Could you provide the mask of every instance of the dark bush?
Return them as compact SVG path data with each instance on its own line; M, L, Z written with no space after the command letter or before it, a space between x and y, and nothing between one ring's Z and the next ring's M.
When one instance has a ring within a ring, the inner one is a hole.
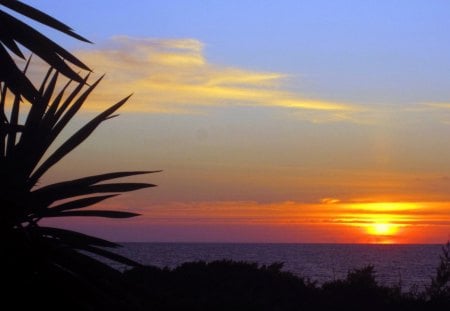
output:
M328 282L320 286L305 279L281 270L282 265L277 263L269 266L260 266L256 263L240 262L224 260L207 263L202 261L185 263L174 269L152 267L150 266L135 268L124 273L125 281L145 309L152 310L378 310L447 310L449 300L443 299L428 298L422 293L418 294L402 293L399 287L391 287L380 285L376 282L376 274L373 266L368 266L350 271L345 279Z

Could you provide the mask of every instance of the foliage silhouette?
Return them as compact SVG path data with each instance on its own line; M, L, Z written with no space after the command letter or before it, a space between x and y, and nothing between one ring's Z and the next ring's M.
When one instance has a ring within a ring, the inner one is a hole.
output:
M379 285L376 279L376 271L372 265L349 271L346 278L331 281L321 285L317 283L282 270L282 264L277 263L267 266L254 263L219 260L221 261L205 262L201 261L185 263L173 269L150 266L137 267L125 272L123 276L128 289L134 292L137 301L148 310L254 310L262 311L283 310L374 310L407 310L411 311L450 310L450 299L425 296L422 292L415 294L401 291L400 287Z
M436 276L432 278L430 287L427 288L427 294L431 299L436 300L441 300L450 301L450 241L448 241L445 246L442 247L442 253L440 257L440 261L439 265L436 270Z
M27 77L21 71L14 60L13 56L25 59L25 57L19 46L20 45L24 47L34 54L38 56L58 71L69 78L81 83L84 80L71 68L66 63L66 61L81 69L90 70L86 65L72 54L42 34L19 19L0 8L0 82L4 82L7 87L16 95L21 95L30 101L35 100L39 96L38 91ZM85 42L89 42L88 40L77 34L68 26L48 15L28 5L16 0L0 0L0 5L16 13L24 16L72 37ZM12 54L8 53L7 48Z
M135 268L124 273L124 278L128 285L128 288L132 288L147 310L256 310L261 311L268 310L303 310L315 296L316 288L308 282L289 273L280 270L282 265L276 263L268 266L260 266L255 263L222 260L207 263L202 261L185 263L173 270L166 268L162 269L150 266Z
M113 284L120 284L120 273L86 254L90 253L131 266L138 266L136 262L104 249L119 246L114 243L68 230L40 226L39 221L45 218L79 216L90 216L114 218L127 218L139 215L129 212L85 209L106 199L116 196L118 192L126 192L155 186L147 183L117 183L108 181L118 178L158 172L156 171L139 171L117 172L91 176L57 183L37 188L38 181L46 172L84 141L101 123L111 118L116 111L127 101L128 96L99 114L76 132L50 154L49 149L65 127L82 107L88 96L102 79L85 88L87 77L65 96L67 85L57 92L58 72L50 69L39 90L39 97L31 105L24 118L19 117L21 101L20 95L8 96L5 84L0 87L0 104L5 117L0 125L0 203L2 210L0 217L0 237L6 252L2 255L2 265L14 268L9 271L12 280L21 274L23 279L33 276L32 284L59 282L64 278L68 279L62 286L73 286L77 283L80 288L88 288L91 296L98 300L102 295L91 293L105 290L105 278L114 280ZM80 296L87 297L86 293Z
M108 173L80 178L38 187L39 180L46 172L77 147L103 122L116 116L116 112L131 96L126 97L93 118L57 147L52 148L65 127L70 123L86 102L88 97L101 81L102 77L88 85L89 74L81 78L64 61L66 60L83 69L89 69L82 62L47 38L14 17L0 10L0 205L2 209L0 216L1 267L7 267L2 279L9 284L10 295L4 296L13 299L14 304L33 304L40 300L48 308L66 308L69 301L77 310L107 308L115 310L135 309L132 296L123 291L122 274L96 258L103 257L130 266L140 266L136 262L108 250L120 245L105 240L69 230L39 226L40 221L45 218L78 216L84 217L130 218L139 214L129 212L85 209L120 193L156 186L148 183L110 182L118 178L158 172L154 171L129 171ZM27 73L31 58L27 62L23 71L19 69L5 47L20 57L24 57L16 43L21 44L47 62L50 67L37 89L31 82ZM73 32L70 28L47 15L18 1L0 0L1 5L81 40L88 41ZM18 301L11 298L18 292L24 292L31 300Z

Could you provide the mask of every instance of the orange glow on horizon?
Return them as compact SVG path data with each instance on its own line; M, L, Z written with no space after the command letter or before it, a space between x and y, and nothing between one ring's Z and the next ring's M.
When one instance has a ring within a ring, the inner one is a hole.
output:
M139 240L155 241L155 236L163 236L168 232L185 241L238 242L339 243L400 244L443 243L448 239L450 226L450 217L448 213L449 201L424 202L344 202L337 198L325 198L316 203L307 203L290 201L266 203L250 201L220 201L174 202L142 207L130 210L142 214L142 216L131 219L124 227L138 231ZM121 203L119 198L114 206L107 204L99 208L112 209L120 209L128 204L125 200ZM90 225L97 227L100 221L107 227L107 221L94 219ZM127 238L121 240L135 241L130 232L126 234ZM206 239L204 232L209 232ZM82 222L87 225L86 219ZM64 226L63 222L58 220Z

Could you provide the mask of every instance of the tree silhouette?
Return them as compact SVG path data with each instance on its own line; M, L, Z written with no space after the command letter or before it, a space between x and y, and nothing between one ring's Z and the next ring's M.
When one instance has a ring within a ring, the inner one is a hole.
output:
M52 167L83 142L103 122L116 116L116 112L131 96L126 97L93 118L57 147L51 149L63 130L83 107L88 97L100 82L102 77L88 86L89 73L82 78L66 64L65 60L83 69L89 69L82 62L44 36L14 17L0 10L0 208L0 240L2 248L1 267L7 267L6 280L11 282L11 290L24 291L38 299L51 295L56 305L66 298L76 302L81 309L84 305L120 309L126 298L116 287L120 285L119 272L97 259L100 256L130 266L140 266L136 262L105 249L120 246L99 238L64 229L39 226L40 221L45 218L78 216L85 217L130 218L139 214L129 212L85 209L119 193L137 190L155 186L147 183L119 183L110 181L118 178L157 172L153 171L130 171L101 174L37 187L39 179ZM27 73L31 56L23 70L19 69L11 55L6 51L5 46L17 56L24 57L16 42L21 44L47 62L50 67L37 88L32 84ZM88 41L74 33L70 28L47 15L18 1L0 0L1 5L81 40Z

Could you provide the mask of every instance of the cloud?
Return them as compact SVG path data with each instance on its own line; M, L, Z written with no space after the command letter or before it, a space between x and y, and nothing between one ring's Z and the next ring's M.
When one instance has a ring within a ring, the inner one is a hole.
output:
M426 103L422 104L429 108L439 110L446 109L450 109L450 103L446 102L435 102L431 103Z
M320 113L321 117L315 115L310 117L323 120L342 119L348 114L358 109L354 106L338 103L305 98L295 93L283 89L283 83L289 78L285 74L273 72L252 71L240 68L211 63L205 57L202 43L194 39L137 39L126 37L116 37L99 50L91 50L77 51L77 55L93 68L96 73L107 72L105 81L92 96L92 101L96 104L90 108L97 110L105 108L130 92L134 92L132 102L126 106L127 111L154 113L190 113L203 112L205 108L221 106L252 106L275 107L305 111L309 113Z
M323 204L335 204L340 202L340 200L335 198L323 198L319 201Z
M450 123L450 102L444 102L446 101L438 102L434 102L431 101L427 102L422 102L415 106L413 111L422 116L427 115L442 124L449 125Z

